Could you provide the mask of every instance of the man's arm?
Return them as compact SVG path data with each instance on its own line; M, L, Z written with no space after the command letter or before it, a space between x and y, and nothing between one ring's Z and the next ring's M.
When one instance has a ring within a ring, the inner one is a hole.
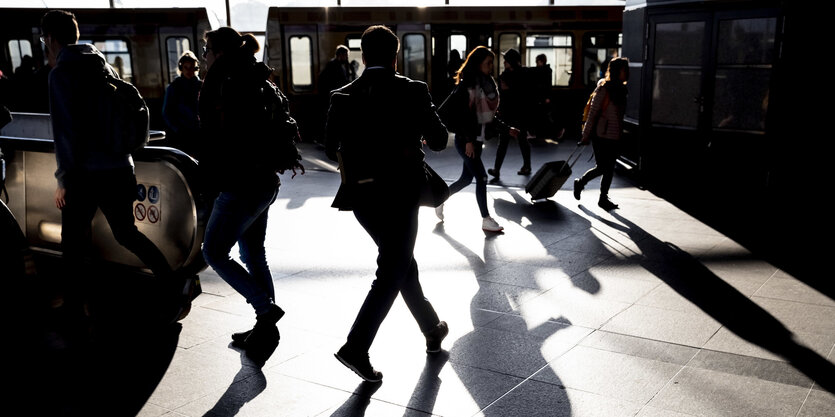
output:
M419 125L422 129L422 136L429 148L435 151L440 151L446 148L448 140L448 131L438 115L427 86L425 83L420 82L417 91L419 108L422 113Z

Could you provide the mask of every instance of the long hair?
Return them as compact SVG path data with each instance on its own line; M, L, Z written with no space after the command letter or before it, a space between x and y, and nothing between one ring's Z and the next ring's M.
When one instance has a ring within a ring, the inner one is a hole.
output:
M609 63L605 76L605 80L608 82L613 81L613 78L615 78L615 82L622 69L626 71L626 78L629 79L629 62L628 58L624 57L617 57L612 59Z
M242 54L251 56L260 50L260 46L256 38L250 33L242 34L230 27L222 27L212 31L206 32L204 38L207 42L211 41L213 49L215 53L232 54Z
M480 66L487 57L495 57L495 53L485 46L477 46L468 54L466 59L456 73L455 78L455 85L459 84L463 80L468 80L469 83L476 78L481 71Z

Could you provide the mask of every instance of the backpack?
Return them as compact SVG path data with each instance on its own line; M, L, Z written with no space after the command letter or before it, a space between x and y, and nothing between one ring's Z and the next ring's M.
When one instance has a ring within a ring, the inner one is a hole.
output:
M106 72L101 85L101 93L99 101L99 115L102 122L100 135L101 148L110 153L117 154L130 154L144 147L149 142L149 110L144 100L135 86Z
M302 158L296 146L296 141L299 136L297 122L289 115L289 103L287 98L276 85L268 77L269 71L267 77L260 81L259 89L261 102L260 108L263 112L261 116L265 125L263 130L267 136L260 141L265 163L273 170L277 172L292 169Z
M582 127L584 127L587 121L591 106L597 91L596 88L590 95L588 100L584 108L582 118ZM609 98L608 93L605 98L604 102L601 108L601 112L605 111L609 103ZM583 130L581 127L581 131Z

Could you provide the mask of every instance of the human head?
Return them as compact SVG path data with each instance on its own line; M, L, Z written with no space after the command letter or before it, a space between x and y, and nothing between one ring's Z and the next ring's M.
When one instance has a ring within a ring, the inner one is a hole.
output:
M605 76L606 81L620 80L625 83L629 77L629 60L624 57L617 57L612 59L609 63Z
M214 61L225 55L240 55L249 56L253 55L260 50L260 46L257 40L252 34L248 33L243 35L231 27L223 27L206 33L204 39L206 43L203 55L207 63L207 67L211 67Z
M380 25L374 25L366 29L361 38L361 45L363 60L367 67L380 66L396 68L396 60L400 45L399 38L387 27Z
M73 13L61 10L53 10L45 13L41 20L41 26L42 40L46 46L50 65L54 66L56 62L58 54L62 48L68 45L77 43L79 38L79 33L77 21Z
M199 62L197 58L193 52L189 50L184 52L181 56L178 61L178 68L183 76L190 79L196 75L196 72L199 68Z
M543 66L547 64L547 56L544 54L538 54L535 61L537 66Z
M344 61L348 61L349 49L347 46L343 45L339 45L336 48L335 53L335 57L337 60Z
M515 49L511 48L503 53L504 59L506 64L513 68L521 66L521 54Z
M485 46L477 46L468 54L466 59L457 72L455 78L456 84L460 83L462 80L466 79L470 80L476 78L479 73L482 73L481 69L482 65L489 59L495 59L495 53Z

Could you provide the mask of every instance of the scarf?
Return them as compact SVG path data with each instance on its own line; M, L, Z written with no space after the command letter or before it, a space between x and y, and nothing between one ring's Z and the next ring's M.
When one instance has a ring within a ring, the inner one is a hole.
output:
M499 104L499 96L497 86L492 77L480 74L474 86L468 89L470 108L475 110L478 123L483 125L492 122Z

